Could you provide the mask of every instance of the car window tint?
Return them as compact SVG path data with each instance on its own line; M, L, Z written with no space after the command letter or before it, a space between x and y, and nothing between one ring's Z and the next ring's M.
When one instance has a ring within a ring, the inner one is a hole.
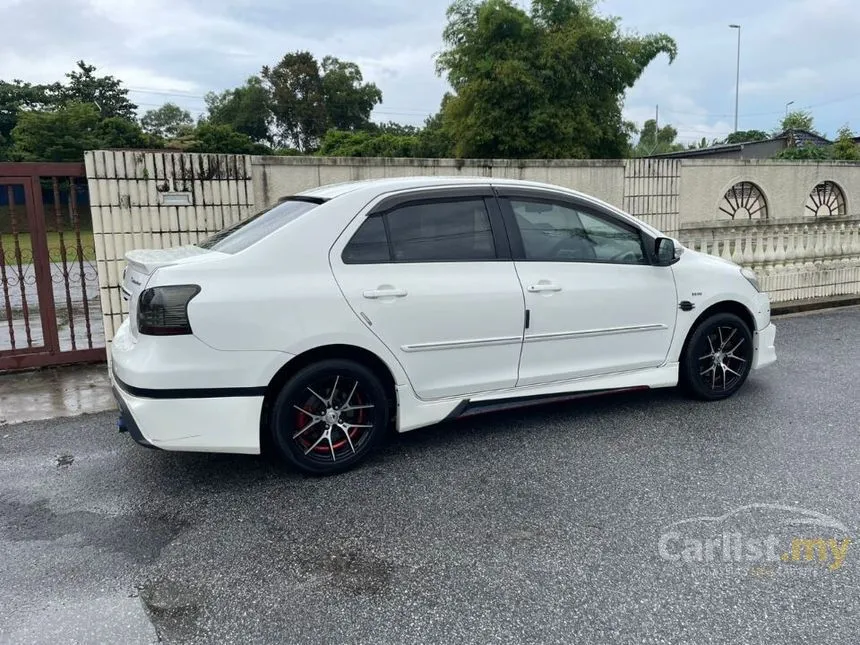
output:
M289 199L224 229L197 244L201 248L227 253L235 253L243 250L271 234L271 233L316 207L318 203Z
M592 241L597 259L603 261L626 264L643 264L647 263L639 231L630 226L581 211L580 218L588 238Z
M479 198L409 205L396 209L386 215L394 261L404 262L461 261L490 260L497 257L488 213L483 200Z
M577 211L564 205L545 202L535 202L512 200L511 205L522 237L526 259L532 260L555 261L583 261L594 260L596 256L591 242L587 239Z
M382 217L377 216L367 218L353 236L344 250L342 258L345 263L352 264L389 262L390 258L388 242Z
M522 238L526 258L530 260L604 262L639 264L646 261L639 233L632 227L596 216L571 206L556 203L518 200L510 201Z

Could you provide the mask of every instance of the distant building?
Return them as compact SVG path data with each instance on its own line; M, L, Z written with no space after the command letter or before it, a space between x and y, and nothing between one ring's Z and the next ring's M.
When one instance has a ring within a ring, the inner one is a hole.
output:
M724 144L707 147L655 155L651 157L658 158L695 158L718 159L769 159L788 147L806 147L811 146L818 147L832 145L833 142L819 135L803 130L787 130L772 138L760 141L731 144ZM854 139L860 143L860 136Z

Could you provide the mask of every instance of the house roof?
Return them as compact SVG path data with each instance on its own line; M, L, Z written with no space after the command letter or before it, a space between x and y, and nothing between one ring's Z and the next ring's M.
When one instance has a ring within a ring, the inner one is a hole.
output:
M794 142L797 147L804 147L808 146L817 147L829 145L833 143L824 137L809 131L796 129L783 131L769 139L732 144L719 144L706 147L652 155L650 157L675 158L704 157L719 153L736 151L762 144L778 141ZM860 136L854 139L860 143Z
M803 147L807 145L818 146L822 146L831 145L833 142L822 136L806 130L795 129L791 129L782 132L773 139L793 139L798 147Z

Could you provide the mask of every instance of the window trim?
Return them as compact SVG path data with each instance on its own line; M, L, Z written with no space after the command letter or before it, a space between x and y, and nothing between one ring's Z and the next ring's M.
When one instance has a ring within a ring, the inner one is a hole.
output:
M501 210L508 232L513 259L518 262L573 263L601 264L617 266L651 266L654 262L652 245L647 243L650 238L643 229L625 220L586 201L571 196L526 190L507 190L497 195ZM637 234L644 259L643 263L633 263L599 259L588 260L572 259L539 259L526 257L522 235L511 202L520 200L559 205L578 211Z
M491 188L486 187L435 189L394 194L384 197L364 216L359 216L361 222L351 233L340 254L341 262L346 265L413 264L508 262L512 259L510 244L501 210ZM403 260L395 259L388 218L393 212L406 207L438 203L445 203L483 200L491 231L496 256L491 258L420 260ZM344 257L351 241L367 220L374 217L381 217L384 225L389 257L384 261L363 262L349 261Z

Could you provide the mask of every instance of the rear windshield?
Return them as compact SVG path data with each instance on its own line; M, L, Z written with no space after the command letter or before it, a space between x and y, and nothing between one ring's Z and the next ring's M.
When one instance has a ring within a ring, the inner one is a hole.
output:
M316 207L321 201L289 198L266 210L260 212L250 217L222 230L197 244L201 248L232 254L243 250L266 237L278 229Z

